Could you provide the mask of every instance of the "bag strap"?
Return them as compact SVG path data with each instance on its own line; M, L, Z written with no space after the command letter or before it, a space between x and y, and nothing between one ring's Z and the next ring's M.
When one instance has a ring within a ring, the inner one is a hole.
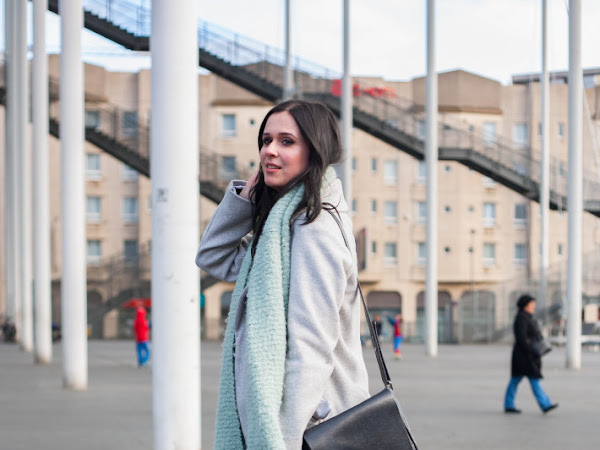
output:
M374 322L371 317L357 276L357 290L360 294L365 315L369 329L371 338L383 383L385 387L393 388L387 367L385 363L378 336L375 330ZM327 203L323 203L324 209L329 212L336 222L342 234L346 246L350 251L350 246L344 230L337 210L334 205ZM334 209L338 216L332 212Z

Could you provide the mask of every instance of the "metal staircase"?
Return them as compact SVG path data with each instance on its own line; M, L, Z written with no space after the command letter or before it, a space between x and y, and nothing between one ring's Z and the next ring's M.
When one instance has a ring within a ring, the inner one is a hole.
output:
M530 148L514 148L510 142L501 141L487 142L482 132L466 124L441 123L439 127L439 159L458 162L488 177L531 200L539 201L540 189L539 161L534 159ZM277 101L282 95L284 53L212 25L204 23L199 26L199 65L224 78L270 101ZM399 99L369 94L366 89L354 98L352 125L418 159L424 159L424 141L418 137L418 123L423 117L418 108ZM147 50L150 31L149 21L150 11L143 5L124 0L84 0L85 18L84 23L87 28L131 50ZM320 100L329 106L336 114L340 115L340 97L334 92L333 84L341 78L339 74L296 58L294 65L295 82L302 97ZM551 168L550 208L566 208L566 174ZM600 185L588 173L584 180L584 209L600 218ZM58 0L49 0L49 10L57 12ZM559 162L553 161L551 165L557 169Z

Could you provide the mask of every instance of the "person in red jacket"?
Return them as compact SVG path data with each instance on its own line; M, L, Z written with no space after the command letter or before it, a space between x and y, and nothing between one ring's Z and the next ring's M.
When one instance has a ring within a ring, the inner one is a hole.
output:
M150 326L148 321L146 318L146 310L142 307L138 307L136 313L136 318L133 324L133 328L136 341L138 364L139 367L148 365L148 361L150 353L149 344L149 334Z
M401 359L402 355L400 350L400 346L402 342L403 338L402 334L401 329L402 316L398 313L394 318L388 317L390 323L394 328L394 355L396 359Z

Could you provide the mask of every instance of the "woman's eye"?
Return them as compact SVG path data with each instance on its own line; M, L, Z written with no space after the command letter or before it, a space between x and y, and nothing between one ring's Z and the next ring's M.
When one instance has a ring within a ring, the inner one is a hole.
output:
M263 145L267 145L271 143L272 141L272 139L270 138L267 138L263 139Z
M294 142L290 139L283 139L282 142L282 144L287 145L292 145L293 143Z

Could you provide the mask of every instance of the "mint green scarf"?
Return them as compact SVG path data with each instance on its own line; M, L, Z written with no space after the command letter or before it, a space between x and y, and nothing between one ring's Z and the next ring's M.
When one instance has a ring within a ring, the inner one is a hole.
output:
M248 449L272 449L277 450L285 448L279 421L279 414L282 402L287 344L287 309L289 294L290 264L290 220L304 193L304 186L299 184L277 201L270 212L265 224L253 259L249 248L243 261L233 294L225 335L216 423L216 449L229 450L244 449L244 442ZM248 389L248 424L247 435L243 437L236 404L234 365L234 344L235 322L240 297L246 285L248 287L246 309L249 372Z

